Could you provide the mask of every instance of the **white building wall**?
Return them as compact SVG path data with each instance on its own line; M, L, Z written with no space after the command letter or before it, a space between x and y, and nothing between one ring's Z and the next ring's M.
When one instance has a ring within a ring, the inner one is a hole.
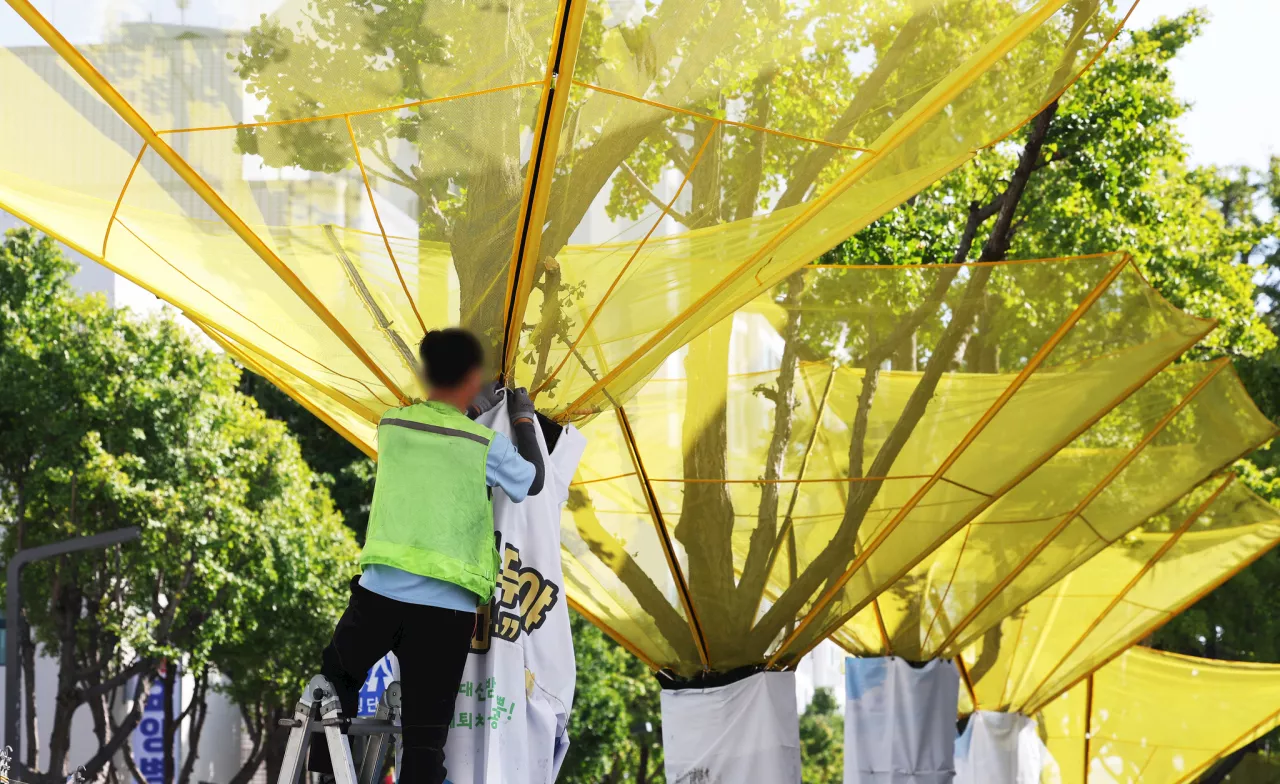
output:
M226 784L238 771L242 763L241 752L241 739L244 734L242 718L238 708L223 694L212 689L207 696L208 712L192 776L192 783L211 782L215 784ZM184 681L184 694L190 694L189 675Z
M803 712L812 700L817 688L826 688L831 691L839 708L843 712L846 694L845 681L845 661L848 653L829 640L824 640L799 662L796 669L796 688L798 711Z

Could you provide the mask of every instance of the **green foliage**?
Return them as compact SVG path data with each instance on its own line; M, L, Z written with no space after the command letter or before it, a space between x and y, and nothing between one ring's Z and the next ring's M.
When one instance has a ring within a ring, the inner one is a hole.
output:
M24 575L24 606L36 640L60 661L59 698L51 743L55 770L64 762L70 715L78 704L108 699L130 672L149 679L165 659L199 672L210 665L231 678L226 689L244 705L282 705L299 690L343 603L342 582L354 568L355 544L284 424L266 418L251 399L237 393L238 369L194 339L188 330L168 316L145 318L107 307L100 298L77 298L67 281L74 270L49 239L23 231L9 233L0 249L0 371L8 393L0 399L0 508L6 524L5 552L133 525L143 529L139 544L32 564Z
M660 737L659 684L645 665L576 613L571 613L577 671L577 686L569 730L572 742L558 781L568 784L597 784L628 781L655 784L664 781Z
M367 525L375 472L375 463L332 429L267 380L250 372L243 372L239 386L241 392L254 398L267 416L284 422L298 443L305 461L327 487L337 510L346 524L362 542Z
M1149 29L1129 32L1064 97L1050 127L1043 157L1018 208L1010 258L1048 258L1120 251L1130 251L1155 286L1173 304L1199 316L1220 319L1221 325L1204 343L1200 353L1254 357L1276 345L1274 335L1256 311L1249 254L1277 229L1273 221L1261 221L1246 208L1247 199L1224 173L1189 168L1187 148L1175 125L1187 107L1174 93L1168 62L1202 30L1204 13L1195 10L1176 18L1160 20ZM992 148L827 254L826 263L913 264L952 261L971 203L986 204L1012 173L1020 147L1012 141ZM1223 199L1231 206L1224 217ZM967 258L975 258L979 242Z
M839 712L836 701L829 688L818 688L799 720L799 730L802 759L802 784L839 784L843 779L843 717Z

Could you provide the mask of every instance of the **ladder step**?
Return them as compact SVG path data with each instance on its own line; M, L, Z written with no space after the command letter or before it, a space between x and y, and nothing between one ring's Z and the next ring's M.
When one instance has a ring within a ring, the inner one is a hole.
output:
M277 784L305 784L306 764L313 737L318 734L322 737L315 741L325 746L333 768L334 784L378 784L389 750L401 730L395 720L400 716L400 683L390 683L380 699L375 716L367 718L349 718L343 716L332 684L321 676L315 676L308 685L308 690L295 708L293 717L278 720L279 726L291 728Z

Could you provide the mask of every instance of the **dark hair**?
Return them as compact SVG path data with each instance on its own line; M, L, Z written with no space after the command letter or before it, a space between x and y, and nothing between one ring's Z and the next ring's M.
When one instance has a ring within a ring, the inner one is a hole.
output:
M484 364L484 350L479 340L470 332L461 328L448 328L441 330L432 330L426 333L419 345L419 354L425 369L426 379L431 386L441 388L455 387L474 369Z

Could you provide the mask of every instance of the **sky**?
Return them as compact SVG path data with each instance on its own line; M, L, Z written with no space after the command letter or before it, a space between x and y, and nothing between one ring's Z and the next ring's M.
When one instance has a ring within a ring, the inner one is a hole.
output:
M1181 120L1180 127L1191 148L1192 163L1203 165L1248 165L1255 168L1265 167L1271 154L1280 155L1280 83L1275 70L1276 33L1280 30L1280 0L1141 0L1130 21L1130 27L1144 27L1159 17L1176 15L1195 7L1208 8L1211 20L1202 36L1187 46L1171 66L1178 94L1194 106Z

